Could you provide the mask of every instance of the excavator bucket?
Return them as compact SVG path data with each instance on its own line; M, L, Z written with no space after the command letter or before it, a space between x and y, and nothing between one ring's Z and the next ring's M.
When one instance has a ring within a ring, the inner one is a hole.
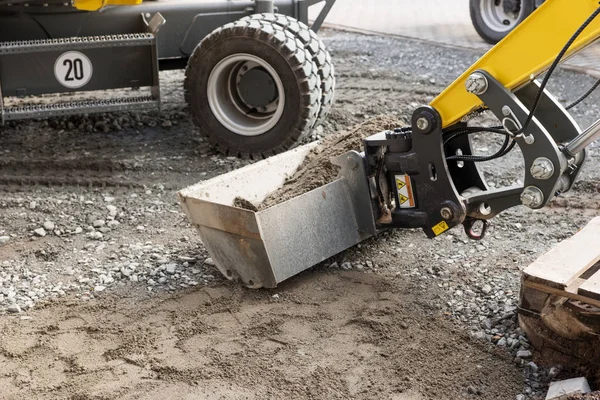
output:
M363 159L359 153L353 151L331 160L341 168L337 180L302 195L268 208L254 211L234 206L235 198L242 198L258 206L269 194L278 189L295 173L315 144L309 144L186 188L179 192L180 202L188 217L198 230L202 241L221 273L229 279L239 278L250 288L274 288L281 282L374 235L376 230L373 214L364 210L371 210L371 199Z

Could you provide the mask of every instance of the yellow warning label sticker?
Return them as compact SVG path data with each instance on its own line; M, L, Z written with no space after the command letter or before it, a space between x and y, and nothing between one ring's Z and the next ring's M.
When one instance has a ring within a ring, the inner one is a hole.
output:
M415 208L416 204L413 191L411 179L409 175L396 175L395 180L397 189L399 205L397 206L400 208Z
M433 227L432 229L435 235L438 236L440 235L449 229L449 228L448 224L444 221L441 222Z
M403 189L406 185L405 181L404 181L400 179L396 178L396 182L397 188L399 191Z

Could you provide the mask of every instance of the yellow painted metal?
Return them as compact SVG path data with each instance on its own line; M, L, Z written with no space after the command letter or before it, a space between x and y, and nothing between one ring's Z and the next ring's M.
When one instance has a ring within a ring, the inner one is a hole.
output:
M137 5L142 3L142 0L73 0L73 6L79 10L90 11L95 11L100 9L106 6L114 5L125 6Z
M470 74L479 69L485 70L511 91L517 88L548 69L558 54L572 36L600 5L598 0L546 0L544 4L518 26L504 39L482 57L434 100L429 104L441 114L444 127L454 124L474 109L480 108L482 104L477 96L469 93L465 89L465 82ZM565 59L586 47L600 36L600 16L598 16L582 33L571 47Z

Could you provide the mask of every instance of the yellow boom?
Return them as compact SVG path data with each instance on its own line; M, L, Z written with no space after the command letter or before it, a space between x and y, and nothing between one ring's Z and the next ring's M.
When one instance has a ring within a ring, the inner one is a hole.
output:
M440 113L444 127L450 126L472 111L482 106L482 102L476 95L469 93L465 90L466 79L476 70L481 69L489 73L507 88L513 91L548 69L558 54L575 32L600 5L598 0L548 0L516 28L503 40L481 58L435 99L429 104ZM600 36L600 18L596 18L582 33L573 44L566 55L565 59L575 54Z

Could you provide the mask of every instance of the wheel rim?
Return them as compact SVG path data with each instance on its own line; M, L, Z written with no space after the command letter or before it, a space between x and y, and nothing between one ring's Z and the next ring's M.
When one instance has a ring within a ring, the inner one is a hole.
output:
M524 12L521 0L481 0L480 6L483 23L491 29L497 32L507 32L513 29L519 22L522 18Z
M241 53L232 55L220 61L211 71L208 81L207 95L210 108L219 122L230 131L243 136L256 136L264 134L273 128L280 120L285 107L285 98L282 80L272 66L262 59L254 55ZM260 82L268 86L251 88L252 80L261 77Z

